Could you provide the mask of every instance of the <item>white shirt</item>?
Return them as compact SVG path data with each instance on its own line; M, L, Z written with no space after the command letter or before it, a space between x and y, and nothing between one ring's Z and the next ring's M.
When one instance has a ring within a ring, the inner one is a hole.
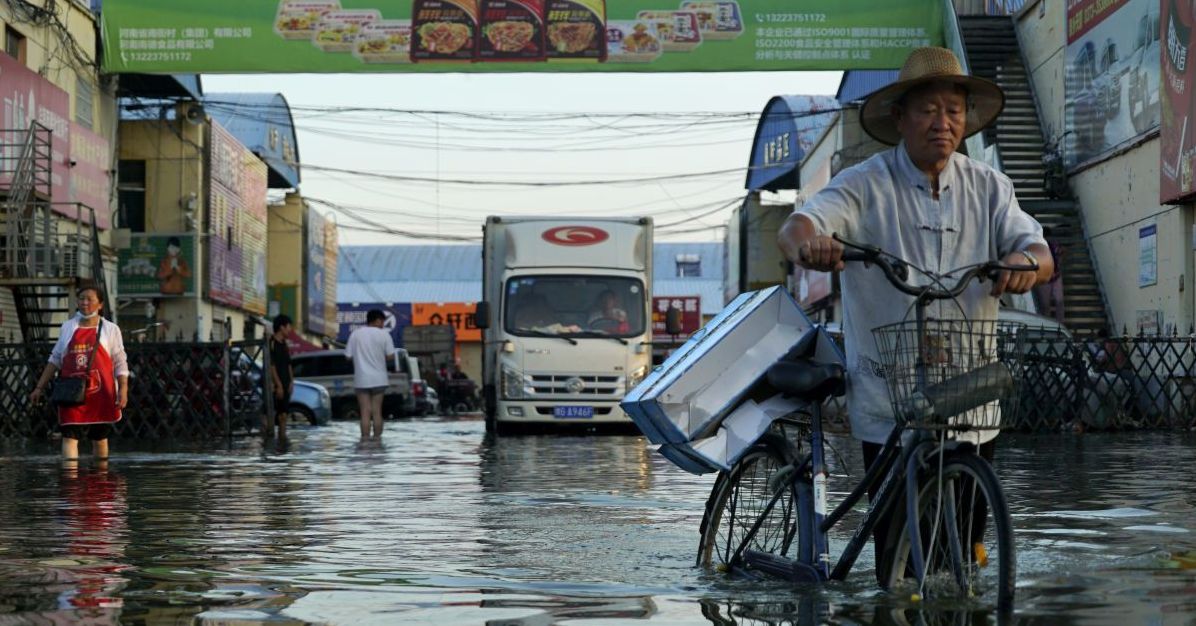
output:
M1036 243L1045 245L1040 224L1019 208L1010 178L986 165L955 152L940 176L940 198L933 199L929 178L913 164L902 144L845 170L795 212L810 218L820 234L837 233L853 241L875 245L917 266L942 275L959 268L1001 258ZM841 275L843 298L843 324L848 364L847 402L854 437L881 444L894 426L892 408L878 350L871 331L880 326L913 318L913 297L897 292L879 269L849 262ZM999 300L990 296L991 283L972 283L959 298L959 306L970 320L996 319ZM928 306L927 317L959 318L959 308L948 300ZM909 283L926 285L930 280L911 269ZM996 431L985 431L980 440L992 439Z
M397 353L390 332L382 328L371 326L362 326L351 333L347 345L345 356L353 360L354 370L354 385L356 389L386 388L389 384L389 377L386 367L388 358Z

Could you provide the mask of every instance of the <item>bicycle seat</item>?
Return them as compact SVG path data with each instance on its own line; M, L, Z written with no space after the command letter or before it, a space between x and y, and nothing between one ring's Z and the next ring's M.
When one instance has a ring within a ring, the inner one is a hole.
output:
M768 368L766 376L768 383L781 392L813 402L821 402L831 396L842 396L845 392L845 370L841 365L820 363L809 360L798 360L796 361L779 361Z

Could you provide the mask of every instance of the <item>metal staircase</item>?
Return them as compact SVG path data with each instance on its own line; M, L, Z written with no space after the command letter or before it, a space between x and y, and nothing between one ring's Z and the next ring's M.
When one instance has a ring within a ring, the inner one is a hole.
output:
M1005 16L960 16L958 22L971 73L995 82L1006 92L1006 107L993 126L985 130L985 144L997 147L1003 170L1014 183L1016 196L1022 208L1039 221L1063 247L1062 274L1063 278L1065 324L1077 334L1089 334L1108 327L1107 307L1096 267L1087 243L1080 208L1073 197L1051 198L1044 187L1043 155L1045 144L1032 87L1023 60L1012 18Z
M0 221L3 225L3 253L0 257L0 287L11 288L24 342L56 340L55 331L72 310L75 289L84 285L97 286L107 302L107 292L102 265L102 257L93 209L80 204L51 205L51 130L35 122L29 129L0 130L0 136L17 139L0 142L0 185L7 181L8 187L0 204Z

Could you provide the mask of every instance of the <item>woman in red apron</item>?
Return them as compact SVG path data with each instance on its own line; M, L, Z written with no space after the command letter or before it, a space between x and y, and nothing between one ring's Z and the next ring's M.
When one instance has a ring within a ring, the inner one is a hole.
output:
M85 438L93 441L93 454L98 459L106 459L108 455L108 439L113 425L120 420L128 398L128 369L121 331L117 325L100 317L104 299L97 288L85 287L78 291L79 314L62 324L58 341L41 376L30 396L31 403L39 402L49 382L57 371L63 377L84 377L88 379L84 404L76 406L62 406L58 408L63 458L78 459L78 441Z

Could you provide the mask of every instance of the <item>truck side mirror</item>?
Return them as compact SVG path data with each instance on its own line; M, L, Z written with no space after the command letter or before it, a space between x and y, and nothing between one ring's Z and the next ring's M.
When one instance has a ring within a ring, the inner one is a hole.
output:
M666 312L665 321L666 333L673 336L679 335L683 333L682 312L678 307L670 306Z
M480 329L485 329L489 328L490 312L489 302L482 301L475 304L475 326Z

